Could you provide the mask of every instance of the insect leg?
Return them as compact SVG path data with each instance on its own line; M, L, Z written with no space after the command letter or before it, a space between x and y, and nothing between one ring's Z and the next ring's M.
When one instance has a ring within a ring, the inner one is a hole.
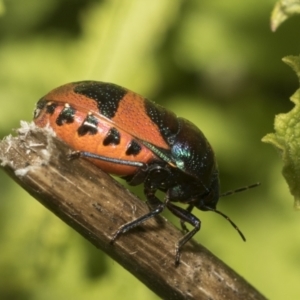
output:
M152 210L148 213L140 217L133 221L127 223L121 226L112 237L111 242L113 242L117 239L119 235L124 233L128 231L133 228L137 227L138 226L147 220L156 216L162 212L165 207L165 204L161 202L160 203L156 208Z
M185 221L181 219L180 218L180 223L181 227L184 232L188 232L189 231L185 224ZM191 213L192 209L194 208L194 204L190 204L185 210L190 213Z
M128 231L133 228L138 226L147 220L154 217L158 215L162 212L166 205L166 204L161 202L155 195L155 193L157 189L156 185L151 181L151 176L148 176L145 182L144 187L144 192L147 198L149 210L151 210L146 214L140 217L133 221L127 223L121 226L112 237L111 242L114 242L120 234L122 234ZM157 171L157 169L153 169L151 175L155 174Z
M72 153L68 155L68 159L70 160L75 159L80 157L89 158L100 160L112 163L118 164L131 166L136 167L145 167L148 165L147 164L140 162L125 160L113 158L96 154L90 152L80 151L73 151Z
M180 218L180 219L183 223L186 222L194 226L194 228L190 231L185 234L178 242L175 247L175 266L179 266L178 265L180 261L180 252L182 247L200 230L201 222L198 218L189 212L189 211L170 203L169 199L166 200L166 205L169 210L175 215Z

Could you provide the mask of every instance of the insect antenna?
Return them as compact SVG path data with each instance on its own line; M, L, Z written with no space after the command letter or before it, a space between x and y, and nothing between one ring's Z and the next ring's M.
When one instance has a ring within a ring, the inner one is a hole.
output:
M236 224L226 215L220 211L219 211L215 209L210 208L209 210L217 213L225 218L237 231L243 240L244 241L246 241L246 239L245 237ZM224 197L227 196L240 192L256 187L260 185L259 181L258 183L257 183L243 187L233 190L228 191L220 195L220 197Z
M220 195L219 197L224 197L240 192L256 187L260 185L260 182L259 182L246 186L233 190L228 191Z
M222 216L228 221L229 221L231 225L235 228L243 240L244 241L246 241L246 238L245 237L238 227L228 216L221 212L215 209L211 209L209 210L217 213Z

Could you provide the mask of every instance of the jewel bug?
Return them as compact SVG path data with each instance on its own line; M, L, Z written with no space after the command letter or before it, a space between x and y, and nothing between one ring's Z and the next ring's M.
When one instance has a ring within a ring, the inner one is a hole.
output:
M112 242L120 235L161 213L167 207L172 213L180 219L181 226L186 232L176 245L175 250L175 265L179 264L181 248L200 230L201 221L192 212L194 207L204 211L213 211L226 218L245 242L245 237L236 225L224 214L215 208L220 197L231 193L219 195L219 173L213 149L200 129L188 120L178 117L172 112L129 90L111 83L92 81L82 81L64 85L53 90L39 100L34 113L34 121L37 126L44 127L48 125L52 127L58 137L64 141L75 151L70 157L83 157L89 159L97 166L106 172L120 176L131 185L144 184L144 191L149 209L149 213L127 223L120 227L112 237ZM165 193L164 201L159 200L155 194L159 190ZM186 209L177 206L173 202L180 202L188 205ZM190 232L186 229L185 222L194 226ZM243 188L236 191L247 189Z

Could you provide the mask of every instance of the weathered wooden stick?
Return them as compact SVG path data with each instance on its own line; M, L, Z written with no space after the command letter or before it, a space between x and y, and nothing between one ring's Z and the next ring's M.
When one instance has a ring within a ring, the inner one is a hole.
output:
M33 124L24 123L17 137L8 137L0 142L0 162L5 171L29 193L46 207L97 247L104 251L145 284L158 295L164 299L228 299L232 300L249 299L261 300L265 298L242 278L202 246L194 242L186 245L182 251L181 262L176 269L174 265L175 244L182 235L180 231L162 217L149 221L135 229L123 235L111 246L110 239L121 225L148 212L147 205L141 201L108 175L100 170L84 159L79 159L68 161L66 157L70 150L67 146L53 136L49 130L36 128Z

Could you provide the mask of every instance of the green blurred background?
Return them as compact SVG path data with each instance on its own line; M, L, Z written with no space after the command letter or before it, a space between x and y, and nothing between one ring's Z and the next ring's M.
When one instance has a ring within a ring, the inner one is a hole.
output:
M293 210L293 199L281 174L282 163L274 148L259 141L265 134L273 131L274 114L289 111L293 106L289 98L298 87L297 78L291 69L280 61L285 55L300 54L299 34L300 18L295 17L283 24L276 33L270 33L269 18L275 0L224 1L220 0L121 0L100 1L94 0L26 0L26 4L20 0L0 1L0 138L19 127L20 120L30 121L36 101L50 90L67 82L91 79L117 83L152 99L197 124L204 132L214 148L218 159L222 189L224 191L260 181L261 187L220 200L218 208L232 218L248 238L245 244L226 221L216 214L196 212L203 222L201 231L195 238L240 274L270 299L300 299L300 214ZM118 299L121 295L123 299L159 299L120 266L87 242L27 194L1 170L0 181L0 299ZM167 214L165 215L178 226L178 220Z

